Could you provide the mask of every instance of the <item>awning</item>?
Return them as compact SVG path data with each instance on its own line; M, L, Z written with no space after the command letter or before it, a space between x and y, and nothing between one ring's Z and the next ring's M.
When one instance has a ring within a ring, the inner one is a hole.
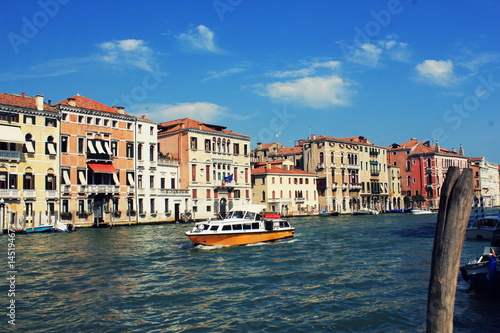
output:
M64 183L67 185L71 185L70 177L69 172L69 170L62 170Z
M102 144L100 140L95 140L94 143L97 150L99 154L105 154L105 152L102 146Z
M20 127L14 126L0 125L0 141L5 142L24 143L25 139Z
M116 173L113 174L113 179L115 183L115 185L120 186L120 182L118 178L118 174Z
M80 184L83 185L87 185L87 180L86 182L85 174L83 170L79 170L78 173L78 177L80 181Z
M34 146L34 142L32 141L26 141L25 143L26 151L29 153L35 153Z
M87 163L88 167L92 169L94 172L99 173L117 173L117 171L112 164L94 163Z
M92 140L87 140L87 149L90 150L90 153L95 154L97 153L93 145L93 144Z
M128 173L127 176L129 183L130 186L135 186L135 184L134 180L133 175L132 173Z

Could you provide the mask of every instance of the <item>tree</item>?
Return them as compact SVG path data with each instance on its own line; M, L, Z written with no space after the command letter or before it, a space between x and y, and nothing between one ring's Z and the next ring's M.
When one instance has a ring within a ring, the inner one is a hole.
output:
M424 197L420 194L419 194L411 197L412 202L416 203L419 208L422 208L422 203L426 201L425 197Z

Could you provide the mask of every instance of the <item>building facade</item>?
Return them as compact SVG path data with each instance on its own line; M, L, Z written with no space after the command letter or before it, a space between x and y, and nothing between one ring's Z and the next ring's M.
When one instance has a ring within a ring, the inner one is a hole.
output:
M258 165L252 170L252 193L253 203L258 204L265 204L268 211L277 212L284 216L312 215L319 212L318 198L316 186L316 181L317 175L306 171L294 169L293 162L284 160L281 164L269 162Z
M250 137L227 130L224 126L209 124L188 118L184 118L160 124L158 135L159 150L166 154L172 155L174 159L178 159L180 164L180 188L189 190L191 194L191 215L193 219L203 219L215 217L223 217L234 205L251 203L250 150L249 151Z
M15 228L27 228L53 222L58 218L59 198L58 182L59 178L59 160L58 155L59 129L59 115L51 106L44 102L44 95L33 96L0 93L0 203L2 224L5 229L9 225L14 225Z
M401 183L402 195L410 197L421 195L427 200L424 205L430 208L439 208L439 198L441 194L441 189L449 167L454 166L459 167L461 171L468 166L468 159L464 154L463 148L461 146L458 152L441 148L438 143L431 145L429 141L422 142L412 138L411 140L402 144L393 144L388 150L388 163L393 166L399 166L401 171Z
M320 210L335 211L342 213L352 213L364 208L370 208L380 210L388 209L388 201L389 197L386 160L386 149L380 146L376 146L363 137L347 138L343 139L326 136L312 136L303 142L303 152L304 170L318 174L317 186L318 190Z
M60 177L61 181L61 216L78 227L85 226L97 226L111 224L128 224L134 222L135 217L128 213L134 209L135 193L135 187L130 182L131 176L135 175L134 147L135 143L135 117L125 113L123 108L110 107L77 94L54 105L61 115Z
M137 219L138 223L149 223L172 222L181 220L181 215L189 210L189 190L179 188L179 161L173 159L168 155L158 150L157 131L158 133L157 123L143 116L136 119L136 141L135 145L136 149L136 172L133 179L128 180L136 186L137 202L133 207L137 207Z
M478 198L483 198L484 207L492 207L500 205L499 199L500 195L499 188L500 187L498 173L498 165L493 163L487 162L486 159L481 157L482 158L471 158L469 161L471 167L473 171L475 194Z

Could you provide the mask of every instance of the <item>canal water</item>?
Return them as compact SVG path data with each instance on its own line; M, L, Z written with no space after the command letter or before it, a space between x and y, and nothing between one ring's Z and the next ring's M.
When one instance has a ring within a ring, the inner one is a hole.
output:
M15 328L7 322L7 278L1 277L1 298L4 315L0 316L2 332L236 332L425 332L427 292L436 215L386 214L375 216L300 217L288 219L296 229L296 236L290 240L247 246L201 249L192 247L184 232L193 224L174 224L122 227L107 229L81 229L71 233L16 235ZM500 320L496 312L498 304L492 297L467 292L468 284L458 275L455 314L455 332L498 332ZM481 254L486 242L465 241L462 263ZM0 242L4 255L3 274L7 277L7 236L2 236Z

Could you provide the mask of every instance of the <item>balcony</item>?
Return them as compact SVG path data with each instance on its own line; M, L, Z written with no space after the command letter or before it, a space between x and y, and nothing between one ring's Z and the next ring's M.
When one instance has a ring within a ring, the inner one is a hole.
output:
M290 203L292 200L289 198L268 198L267 201L269 203ZM297 198L296 199L297 201Z
M349 190L354 191L360 191L362 188L362 184L360 183L353 183L348 185Z
M57 190L46 190L46 198L49 199L55 199L59 198L59 191Z
M32 189L25 189L24 192L24 198L27 199L36 199L37 195L36 194L36 190Z
M371 176L379 176L380 175L380 171L371 171Z
M0 150L0 160L19 161L21 153L18 151L12 151L4 150Z
M180 197L189 196L189 190L187 189L160 189L161 191L160 195L173 196L178 196Z
M91 194L119 194L120 192L120 186L108 185L87 185L84 193Z
M294 198L295 203L299 204L300 203L305 203L305 198L301 197L296 197L298 198Z
M179 161L177 160L161 158L158 158L158 165L167 166L179 166Z
M0 189L0 198L9 199L19 199L21 195L21 190L17 189Z
M361 166L360 165L350 164L347 167L347 169L356 170L360 170Z
M71 185L61 185L61 193L63 194L67 194L71 193Z
M322 170L325 168L325 164L323 163L318 163L317 167L316 168L317 171Z

